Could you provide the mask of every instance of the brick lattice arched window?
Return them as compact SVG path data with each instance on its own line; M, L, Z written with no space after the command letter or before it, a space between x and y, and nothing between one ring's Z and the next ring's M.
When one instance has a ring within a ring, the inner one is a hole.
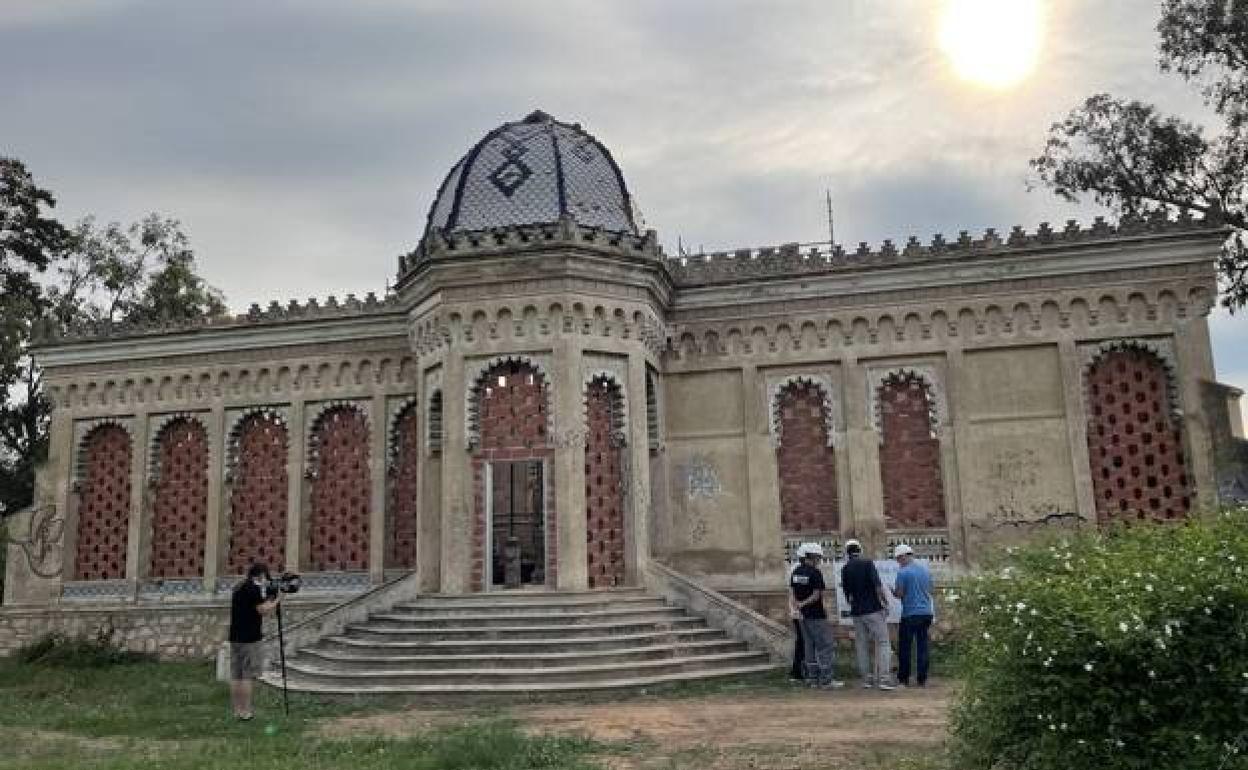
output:
M796 382L785 386L777 396L778 438L777 456L782 528L785 532L829 533L838 531L840 527L835 456L833 447L829 445L825 396L819 385L806 382Z
M80 450L83 454L76 550L73 578L77 580L109 580L124 579L131 491L130 476L132 456L132 443L129 434L119 425L107 424L94 429L84 439Z
M1144 350L1124 349L1107 353L1094 362L1087 372L1088 427L1087 434L1090 462L1099 521L1142 519L1174 520L1185 517L1191 509L1191 484L1185 465L1180 427L1169 408L1169 383L1165 366L1153 353Z
M606 377L596 377L586 390L587 432L585 458L587 537L587 567L589 587L599 588L623 585L625 581L625 560L623 492L624 478L623 468L624 452L623 400L619 385Z
M366 419L360 411L349 406L334 406L320 415L312 432L312 477L310 481L310 512L308 568L313 571L367 570L369 556L369 511L371 503L369 461L369 431Z
M387 473L388 491L386 546L386 566L396 568L411 568L415 566L416 558L418 490L417 471L420 452L420 435L417 418L419 411L414 402L403 410L395 422L392 434L391 462Z
M939 528L947 526L939 441L934 430L932 393L922 376L912 372L899 372L885 378L878 392L881 437L880 456L885 522L888 529Z
M230 518L229 544L226 567L227 574L236 575L244 574L252 562L263 562L273 570L285 566L286 528L289 490L287 469L289 440L287 427L273 414L257 413L244 417L234 436L236 459L229 492Z
M199 421L191 418L176 418L163 427L157 439L157 467L151 490L151 549L149 571L151 578L188 578L202 576L206 528L208 481L208 445L206 429Z

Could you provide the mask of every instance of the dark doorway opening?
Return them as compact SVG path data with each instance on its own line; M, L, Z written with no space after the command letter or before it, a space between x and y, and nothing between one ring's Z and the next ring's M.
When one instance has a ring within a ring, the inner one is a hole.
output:
M496 586L516 587L524 585L540 585L545 583L545 539L543 462L538 460L491 462L492 506L491 511L491 583Z

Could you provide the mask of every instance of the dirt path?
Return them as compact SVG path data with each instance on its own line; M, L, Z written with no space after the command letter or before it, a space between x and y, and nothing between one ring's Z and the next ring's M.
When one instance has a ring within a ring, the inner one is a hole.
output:
M941 743L951 692L940 685L891 693L848 689L834 692L796 690L790 693L739 693L670 700L639 700L616 703L560 704L509 708L499 714L516 719L523 729L533 734L583 735L609 743L620 750L602 761L619 770L696 767L775 769L790 768L883 768L897 754L914 754ZM465 721L464 711L414 709L402 712L338 719L324 725L325 735L408 735Z

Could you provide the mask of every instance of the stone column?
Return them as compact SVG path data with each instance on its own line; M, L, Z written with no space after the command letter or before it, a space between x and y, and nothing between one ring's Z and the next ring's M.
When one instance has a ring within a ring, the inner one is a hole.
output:
M951 345L947 350L944 370L941 374L945 382L946 422L938 426L942 479L950 546L955 562L961 566L967 566L970 550L968 546L969 533L963 504L962 489L971 483L963 476L970 471L974 459L969 455L970 439L970 426L963 414L963 400L970 391L961 346Z
M49 430L48 448L49 458L46 472L50 474L52 500L64 522L61 582L72 580L76 568L78 520L77 506L70 504L74 496L76 450L74 438L72 407L67 399L55 405Z
M1190 478L1195 494L1192 503L1193 511L1213 509L1218 503L1215 456L1210 416L1206 414L1201 392L1201 381L1217 381L1210 352L1211 348L1206 319L1202 313L1176 327L1174 334L1174 347L1177 369L1176 376L1177 396L1182 415L1182 427ZM1207 313L1208 309L1193 308L1193 312Z
M1076 506L1081 523L1095 525L1097 519L1095 497L1090 471L1091 467L1087 441L1087 417L1085 411L1083 392L1083 368L1076 343L1073 339L1065 338L1058 341L1058 350L1062 376L1064 410L1069 451L1071 460Z
M473 497L471 458L467 451L465 429L465 395L468 385L465 381L465 366L462 354L457 351L452 351L446 356L443 387L443 438L441 500L441 562L440 571L442 592L456 594L469 592L476 589L469 584L472 572L471 545L472 536L478 527Z
M755 364L744 364L741 370L743 402L743 422L747 475L746 481L749 510L751 553L755 581L780 585L784 578L781 554L783 548L781 514L779 503L778 474L775 447L771 444L765 378L759 374Z
M436 455L431 452L428 445L430 430L430 400L433 391L428 389L422 381L417 392L417 422L420 435L420 457L418 463L417 551L416 568L419 574L419 590L423 592L437 592L441 587L441 559L442 519L441 515L442 449ZM443 426L445 425L445 405L443 411ZM443 445L446 439L443 427Z
M375 393L371 400L370 466L371 498L369 525L369 569L370 581L376 585L384 582L386 523L386 475L388 460L388 442L389 422L385 394Z
M126 563L126 578L131 584L132 589L137 592L139 582L145 571L146 566L143 562L146 551L147 531L147 517L145 512L147 493L146 487L149 443L150 417L145 408L137 411L134 420L134 434L132 438L132 463L130 471L131 494Z
M217 401L213 406L207 419L208 455L208 485L206 505L204 567L203 576L204 592L215 593L215 584L220 570L224 515L225 423L225 412L223 402Z
M854 509L841 519L857 537L864 541L864 548L874 552L883 547L885 527L879 452L880 434L876 431L870 409L866 368L855 359L847 356L844 362L846 429L846 450L848 457L850 493L854 502Z
M288 498L285 569L293 571L303 571L306 566L302 563L303 549L302 540L304 528L303 511L304 470L306 450L305 432L306 402L301 398L296 398L291 401L288 431L289 449L287 466L288 484Z
M629 352L627 392L628 420L627 430L631 439L627 448L630 470L627 494L628 508L625 513L626 581L628 585L641 585L644 581L644 566L649 557L649 526L651 497L649 473L650 469L647 422L646 381L646 363L643 351L635 350Z
M583 590L587 588L587 533L584 464L586 427L581 378L582 351L578 340L564 337L555 344L551 375L554 381L556 425L554 467L555 503L558 520L558 562L557 587L562 590Z

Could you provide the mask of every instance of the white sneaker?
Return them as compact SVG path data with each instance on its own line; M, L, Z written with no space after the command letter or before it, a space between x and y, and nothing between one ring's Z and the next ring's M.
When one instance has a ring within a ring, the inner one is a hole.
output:
M876 686L874 683L868 680L864 680L861 685L862 689L872 689Z
M820 689L827 689L832 690L844 688L845 684L843 681L835 680L831 680L825 684L820 685Z
M879 690L884 691L892 691L896 690L900 686L885 683L881 683L877 685Z

